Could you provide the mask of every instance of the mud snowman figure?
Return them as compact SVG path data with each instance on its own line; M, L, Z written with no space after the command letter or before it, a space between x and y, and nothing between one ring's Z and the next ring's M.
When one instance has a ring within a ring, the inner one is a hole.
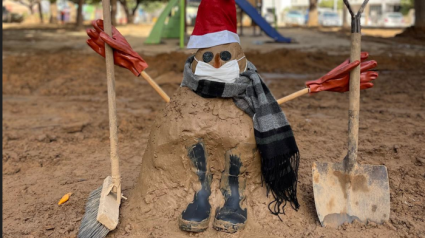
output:
M299 207L296 194L299 159L300 155L293 133L284 113L263 81L252 63L248 61L243 51L236 30L237 26L235 0L203 0L199 7L195 27L187 48L198 50L185 63L182 83L162 112L158 115L151 130L147 147L143 157L140 175L129 197L130 204L122 210L123 222L131 223L132 227L139 226L141 230L151 227L163 227L163 237L171 237L179 230L193 232L202 232L211 227L217 230L232 233L242 230L250 221L254 224L260 219L272 214L280 215L288 202L296 211ZM104 43L109 44L114 50L115 63L132 71L135 75L139 75L147 66L143 60L130 46L121 34L114 28L112 39L104 33L102 21L98 20L92 23L95 29L86 30L89 36L88 44L99 54L104 55ZM322 83L333 77L345 78L347 86L350 69L361 63L357 62L350 63L345 62L318 80ZM367 70L376 66L376 61L362 62L362 89L374 86L369 82L378 75ZM344 64L344 71L340 70Z

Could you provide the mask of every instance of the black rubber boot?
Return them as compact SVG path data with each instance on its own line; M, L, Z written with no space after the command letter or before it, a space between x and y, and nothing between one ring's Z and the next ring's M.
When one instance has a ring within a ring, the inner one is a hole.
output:
M212 176L207 169L206 153L205 152L203 143L199 142L190 148L188 155L197 170L197 174L199 178L201 185L201 189L195 193L193 202L191 202L183 212L179 220L179 226L181 230L193 232L200 232L205 231L208 227L210 218L210 214L211 206L209 203L209 197L211 193L210 188Z
M217 209L213 226L215 230L233 233L244 228L246 223L247 217L247 209L241 210L240 204L244 199L243 195L243 191L245 187L245 180L240 176L240 169L242 165L239 157L235 155L231 155L229 151L226 155L226 166L225 170L222 174L221 183L221 190L225 199L225 204L221 209L217 208Z

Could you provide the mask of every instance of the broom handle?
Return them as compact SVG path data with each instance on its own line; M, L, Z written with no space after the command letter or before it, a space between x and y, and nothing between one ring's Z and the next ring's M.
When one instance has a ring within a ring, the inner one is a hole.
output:
M301 90L300 90L289 95L284 97L277 100L277 102L279 105L296 98L306 94L309 93L309 88L305 88Z
M110 149L111 171L114 187L112 191L120 193L121 192L116 189L120 187L120 180L119 161L117 145L118 143L117 127L116 104L115 82L114 69L113 49L107 44L105 44L106 73L107 79L108 98L109 116L110 142ZM110 0L103 0L103 10L104 30L107 35L112 36L111 18L110 7Z
M170 98L160 87L144 70L143 72L142 70L141 75L155 90L164 100L167 104L170 100Z

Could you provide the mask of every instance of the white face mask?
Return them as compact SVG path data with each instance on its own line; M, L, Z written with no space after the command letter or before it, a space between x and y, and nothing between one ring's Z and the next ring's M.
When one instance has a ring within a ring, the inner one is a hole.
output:
M194 74L199 78L197 79L206 80L227 83L232 83L239 77L240 73L238 61L242 60L245 56L244 56L237 60L234 59L228 62L218 68L216 68L209 64L202 61L199 61L195 58L194 58L198 63ZM246 71L246 66L245 69Z

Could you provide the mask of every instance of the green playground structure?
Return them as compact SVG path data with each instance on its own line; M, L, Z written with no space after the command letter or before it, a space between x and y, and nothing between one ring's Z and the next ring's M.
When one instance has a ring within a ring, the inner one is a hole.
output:
M185 9L185 0L170 0L158 18L147 39L145 40L144 44L160 44L162 39L180 38L180 47L184 49L184 30L185 26L184 17L185 14L180 10Z

